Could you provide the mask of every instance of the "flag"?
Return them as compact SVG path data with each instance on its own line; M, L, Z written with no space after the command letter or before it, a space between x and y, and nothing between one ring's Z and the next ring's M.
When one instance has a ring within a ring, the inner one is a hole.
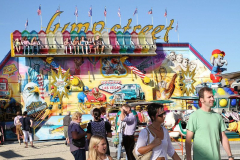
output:
M164 17L167 17L167 9L165 9Z
M60 5L56 11L56 13L60 12Z
M39 5L39 7L37 11L38 15L41 15L41 5Z
M128 66L128 68L134 72L136 74L142 79L146 76L146 75L139 70L138 69L137 67L133 66L133 64L127 60L125 60L124 64Z
M120 7L119 6L118 12L118 16L121 17Z
M133 16L138 13L137 8L136 8L133 14Z
M89 17L92 17L92 7L90 7L90 9L88 13Z
M175 31L177 32L178 30L178 22L177 22Z
M25 31L28 25L28 18L25 24Z
M107 14L106 8L105 6L104 14L105 18Z
M76 6L74 14L77 18L78 16L78 11L77 6Z
M148 12L148 14L152 14L152 10L151 8Z

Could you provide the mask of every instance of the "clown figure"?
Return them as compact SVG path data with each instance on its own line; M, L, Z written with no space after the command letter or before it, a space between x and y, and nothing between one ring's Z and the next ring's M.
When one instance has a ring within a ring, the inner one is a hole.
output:
M217 84L221 84L222 76L220 76L221 72L225 71L227 69L225 68L221 68L224 64L227 65L227 60L223 60L224 56L225 56L225 52L218 49L216 49L212 52L211 61L211 62L213 66L210 76L210 80L211 79L213 83Z

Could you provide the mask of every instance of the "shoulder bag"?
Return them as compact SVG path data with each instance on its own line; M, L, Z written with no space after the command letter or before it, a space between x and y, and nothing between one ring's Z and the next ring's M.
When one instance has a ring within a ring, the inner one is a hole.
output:
M132 152L136 160L150 160L152 155L152 150L142 155L137 155L135 152L136 148L136 144ZM146 127L146 129L148 133L147 146L149 144L150 138L149 139L150 135L149 137L150 133L150 132ZM155 140L156 136L154 133L154 138Z
M72 144L77 147L80 148L84 148L85 146L85 137L83 137L79 139L72 139ZM69 126L72 127L72 126L73 125Z

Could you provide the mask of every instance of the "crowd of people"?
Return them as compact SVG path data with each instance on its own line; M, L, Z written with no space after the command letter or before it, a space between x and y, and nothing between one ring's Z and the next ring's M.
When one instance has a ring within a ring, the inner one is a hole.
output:
M104 50L104 43L101 38L100 38L98 34L95 38L96 39L91 38L85 39L84 35L83 37L82 35L79 41L79 38L76 36L72 42L67 38L64 40L65 52L66 53L67 53L69 48L70 52L71 54L72 52L72 46L74 50L74 54L80 54L80 49L81 47L82 54L89 54L93 50L95 54L102 54Z
M76 35L72 42L69 38L65 38L63 44L65 49L65 53L68 53L68 48L70 51L70 55L72 52L72 48L74 52L74 54L80 54L80 47L81 49L82 54L88 54L91 52L95 53L96 54L102 54L105 46L103 40L97 35L94 39L92 38L85 39L84 35L83 37L82 35L79 41L79 39ZM21 48L23 48L23 53L26 54L26 53L30 54L30 48L32 52L32 53L39 53L40 48L45 47L37 37L33 37L30 43L30 39L29 41L28 37L24 36L21 41L19 38L17 38L13 41L14 47L17 53L20 53ZM36 48L36 52L35 51Z
M127 104L123 104L117 116L116 131L119 141L117 159L121 160L122 146L125 148L127 160L134 160L139 158L153 160L163 160L168 159L168 156L175 160L180 160L179 156L176 152L173 146L167 129L162 125L165 119L166 113L162 104L153 103L148 105L147 109L148 115L151 120L150 124L140 131L136 144L134 136L138 122L143 122L143 118L142 107L139 113L131 109L131 107ZM234 158L231 151L228 139L225 133L226 126L221 116L217 113L211 110L214 103L214 99L212 89L204 86L199 92L199 99L202 104L201 108L191 114L187 126L186 145L186 156L187 160L191 160L192 140L193 138L193 160L220 160L220 141L228 156L228 160L233 160ZM86 159L86 151L88 151L88 160L112 160L112 159L107 138L112 136L111 124L106 108L102 107L103 108L94 108L91 112L93 118L88 124L86 132L80 125L82 118L82 114L79 112L75 112L70 118L70 112L68 112L63 121L64 127L64 134L66 138L66 144L70 146L70 151L76 160L82 160ZM28 137L32 147L34 147L30 131L33 124L32 120L27 116L27 112L23 112L23 117L18 111L18 116L14 118L14 123L16 126L19 143L21 144L20 138L22 134L23 142L27 145L24 147L28 147Z

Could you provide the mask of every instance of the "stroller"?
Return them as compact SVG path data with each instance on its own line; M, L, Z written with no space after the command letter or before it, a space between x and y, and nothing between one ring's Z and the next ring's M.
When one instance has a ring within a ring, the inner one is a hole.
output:
M0 145L3 145L4 143L4 135L3 128L0 124Z

